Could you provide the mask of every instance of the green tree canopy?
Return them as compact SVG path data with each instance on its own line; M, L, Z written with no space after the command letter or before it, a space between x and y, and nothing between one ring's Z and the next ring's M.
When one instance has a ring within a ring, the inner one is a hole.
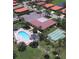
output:
M18 45L18 51L22 51L21 52L26 50L26 46L24 42L20 42Z

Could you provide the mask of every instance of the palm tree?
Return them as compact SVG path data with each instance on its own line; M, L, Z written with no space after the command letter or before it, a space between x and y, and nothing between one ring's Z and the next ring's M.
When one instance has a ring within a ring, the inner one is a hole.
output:
M24 42L20 42L18 45L18 51L22 51L21 52L26 50L26 46Z
M38 46L38 42L33 42L29 44L31 45L30 46L33 48L37 48Z

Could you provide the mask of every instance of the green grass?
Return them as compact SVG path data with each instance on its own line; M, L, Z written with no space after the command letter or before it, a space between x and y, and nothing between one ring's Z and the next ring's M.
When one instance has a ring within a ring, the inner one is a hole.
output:
M27 49L23 52L19 52L16 45L14 43L14 51L15 51L17 55L16 59L43 59L42 54L43 56L43 52L36 48L27 47Z
M65 1L66 0L55 0L51 3L55 4L55 5Z
M41 55L42 52L40 50L31 48L32 47L28 47L26 51L22 52L18 52L18 56L17 59L40 59L42 54ZM37 54L37 52L38 52L38 53Z
M61 55L61 59L66 59L66 48L63 48L62 51Z
M32 48L28 46L26 50L23 52L19 52L16 44L12 45L14 46L14 49L12 49L16 52L17 56L16 59L44 59L44 56L45 52L41 49L36 48ZM50 46L50 50L52 49L53 52L55 49L56 48L51 47L51 45L46 45L46 42L44 41L40 41L39 43L39 47L40 46L44 49L46 49L47 46ZM65 48L61 48L61 54L60 52L61 59L66 59L66 53ZM54 59L55 58L55 54L54 56L52 52L51 52L49 53L50 59Z

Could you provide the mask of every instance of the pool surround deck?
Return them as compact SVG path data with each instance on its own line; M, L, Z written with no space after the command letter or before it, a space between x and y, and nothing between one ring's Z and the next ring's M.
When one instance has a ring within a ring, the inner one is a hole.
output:
M15 40L16 39L17 40L17 44L20 44L18 43L23 42L27 45L28 45L32 42L34 41L30 39L27 41L23 40L23 38L17 34L21 31L22 31L26 32L29 36L31 39L31 35L32 33L27 30L26 30L22 28L18 29L20 30L14 31Z

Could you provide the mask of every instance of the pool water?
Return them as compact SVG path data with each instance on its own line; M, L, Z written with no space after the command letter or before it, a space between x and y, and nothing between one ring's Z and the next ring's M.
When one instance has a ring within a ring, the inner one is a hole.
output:
M18 35L22 37L23 39L27 41L28 40L30 39L29 35L25 32L24 31L20 31L19 33L18 31Z

